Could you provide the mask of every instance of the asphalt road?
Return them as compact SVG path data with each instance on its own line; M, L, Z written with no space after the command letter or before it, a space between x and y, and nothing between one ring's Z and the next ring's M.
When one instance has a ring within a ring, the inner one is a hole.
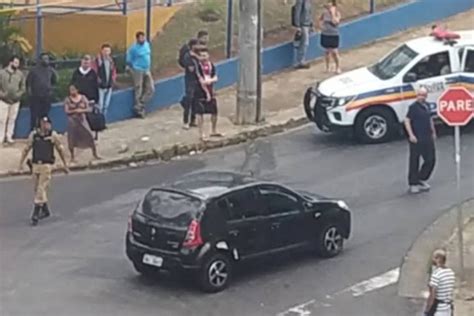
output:
M258 141L253 147L237 146L179 160L128 170L86 173L54 177L51 206L56 216L34 228L28 226L31 203L31 182L26 178L0 181L0 315L98 315L102 316L141 315L179 316L198 315L232 316L287 315L352 315L356 316L385 315L415 315L420 308L419 302L410 302L396 297L396 283L381 288L366 286L363 295L355 297L349 287L399 267L403 256L419 233L456 201L452 140L448 134L438 140L438 163L432 182L433 191L410 197L406 192L407 145L403 140L375 146L358 145L346 139L316 133L311 125L299 130ZM146 280L136 274L124 255L124 237L128 214L146 188L186 173L204 168L234 170L244 168L258 170L261 176L325 195L345 199L353 211L353 235L342 255L331 260L321 260L310 255L300 254L276 258L240 270L229 290L215 295L203 295L185 280L168 276ZM462 196L466 198L474 193L474 132L463 136Z

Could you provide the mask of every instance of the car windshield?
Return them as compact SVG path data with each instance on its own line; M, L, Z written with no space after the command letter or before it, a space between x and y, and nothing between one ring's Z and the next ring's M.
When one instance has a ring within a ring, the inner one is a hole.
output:
M156 222L165 226L180 227L187 227L192 219L194 219L202 204L201 200L181 193L163 190L158 190L154 189L147 193L143 201L141 209L142 213L151 217L153 217Z
M368 68L374 75L383 80L391 79L395 76L411 62L418 54L406 45L402 45L377 63L372 66Z

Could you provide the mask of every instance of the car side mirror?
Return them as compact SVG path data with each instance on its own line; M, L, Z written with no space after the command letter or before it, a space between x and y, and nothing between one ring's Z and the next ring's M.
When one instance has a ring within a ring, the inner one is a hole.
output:
M417 79L417 74L412 72L407 73L404 77L403 80L406 83L411 83L416 82L418 78Z

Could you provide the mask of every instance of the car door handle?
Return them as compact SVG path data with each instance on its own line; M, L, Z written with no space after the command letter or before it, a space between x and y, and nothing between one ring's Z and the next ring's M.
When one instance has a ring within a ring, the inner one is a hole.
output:
M236 236L240 235L239 234L239 231L237 230L231 230L230 232L229 230L229 235Z
M280 227L280 223L278 222L273 223L271 225L271 229L278 229Z

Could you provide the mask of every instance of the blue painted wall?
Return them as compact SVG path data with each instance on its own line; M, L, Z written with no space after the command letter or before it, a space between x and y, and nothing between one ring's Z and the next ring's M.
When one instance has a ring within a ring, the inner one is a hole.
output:
M347 23L341 26L341 49L349 49L408 28L425 24L474 8L474 0L417 0L377 13L365 16ZM147 110L152 111L175 104L180 100L183 93L184 80L182 75L156 81L156 92ZM267 48L263 52L263 74L267 74L285 69L292 66L294 60L292 43L284 43L279 45ZM113 122L132 118L133 92L130 88L114 93L109 111L108 121ZM238 58L234 58L216 64L219 77L219 81L216 87L218 89L235 84L238 77ZM62 104L54 104L50 116L57 131L62 132L66 131L66 118ZM29 109L22 109L18 118L15 133L18 137L27 137L29 125ZM308 50L308 58L313 59L321 56L323 52L319 46L319 37L314 33L310 40L310 46Z

